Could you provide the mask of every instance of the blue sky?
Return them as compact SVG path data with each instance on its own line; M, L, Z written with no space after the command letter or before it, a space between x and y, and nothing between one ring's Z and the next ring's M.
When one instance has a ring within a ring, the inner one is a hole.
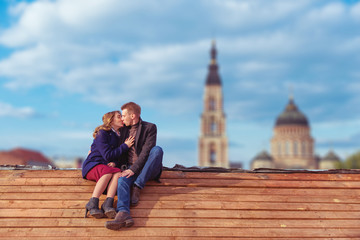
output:
M41 151L48 156L86 156L92 141L92 130L100 124L103 113L117 109L125 102L134 101L143 106L142 119L158 124L158 143L165 150L164 165L171 168L175 163L190 166L197 165L197 151L204 86L210 55L211 40L216 39L221 78L223 82L224 106L227 119L227 132L230 144L229 155L230 161L243 163L245 169L256 154L264 149L268 150L276 117L283 111L291 91L299 108L309 118L317 155L323 156L332 148L342 159L360 149L360 5L360 1L320 0L275 0L271 1L263 0L205 0L201 1L179 0L170 1L164 0L147 1L93 0L23 1L0 1L0 151L20 146Z

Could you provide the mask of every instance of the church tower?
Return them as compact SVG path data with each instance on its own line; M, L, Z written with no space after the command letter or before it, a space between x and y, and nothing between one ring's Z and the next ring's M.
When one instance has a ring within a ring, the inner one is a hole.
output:
M221 80L218 71L218 66L216 61L217 49L216 51L215 41L213 41L211 51L211 59L209 67L209 71L207 76L203 100L204 104L203 112L201 116L201 125L198 150L199 152L198 166L215 167L222 167L227 168L229 167L228 154L228 142L226 134L226 124L225 115L223 109L223 97Z

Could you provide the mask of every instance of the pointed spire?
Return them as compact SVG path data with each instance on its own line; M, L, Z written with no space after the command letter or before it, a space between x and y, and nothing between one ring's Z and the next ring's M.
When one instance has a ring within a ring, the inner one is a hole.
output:
M289 89L289 100L292 101L294 100L293 92L293 88L292 84L290 84Z
M216 41L214 40L212 40L212 44L211 55L211 60L210 64L212 65L216 65L216 57L217 53L216 46Z
M211 58L210 64L209 66L209 70L206 82L206 85L221 85L221 81L220 77L218 73L218 66L216 60L217 55L216 44L215 40L213 40L212 43L211 52L210 50Z

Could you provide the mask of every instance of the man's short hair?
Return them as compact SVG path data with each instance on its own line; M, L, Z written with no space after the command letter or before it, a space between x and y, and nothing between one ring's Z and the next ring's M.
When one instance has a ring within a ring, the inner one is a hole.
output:
M133 113L139 116L140 116L141 112L141 107L137 104L133 102L129 102L122 105L121 110L127 109L127 110L129 113Z

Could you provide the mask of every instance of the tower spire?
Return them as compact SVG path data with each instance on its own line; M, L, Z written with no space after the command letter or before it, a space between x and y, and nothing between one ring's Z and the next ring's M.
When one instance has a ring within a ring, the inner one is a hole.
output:
M214 38L212 41L211 56L211 60L210 64L212 65L216 65L216 57L217 53L216 46L216 42Z
M210 53L211 57L210 63L209 66L209 70L206 82L206 85L221 85L221 81L220 77L218 73L218 67L216 59L217 55L216 44L215 40L212 40L212 45Z

